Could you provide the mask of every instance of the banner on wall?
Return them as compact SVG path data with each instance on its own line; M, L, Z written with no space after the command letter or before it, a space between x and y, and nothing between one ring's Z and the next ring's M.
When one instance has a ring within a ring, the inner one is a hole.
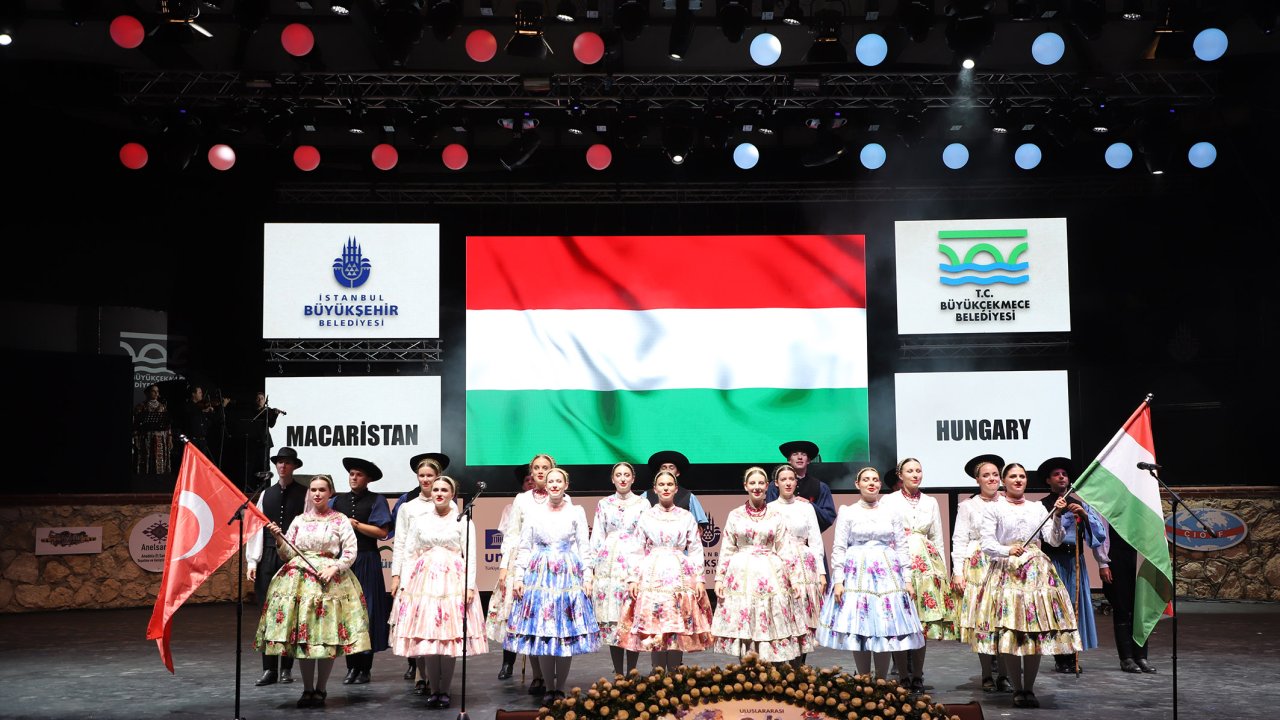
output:
M181 366L185 337L169 335L167 312L127 307L102 307L99 312L100 344L104 355L128 355L133 365L133 399L135 404L144 401L147 386L183 379L174 368ZM181 404L185 397L162 398L174 406Z
M267 223L264 234L263 337L270 339L324 338L329 339L410 338L439 338L439 227L434 224L337 224Z
M982 453L996 453L1009 462L1018 462L1033 470L1043 460L1056 456L1070 456L1070 412L1067 371L1014 371L1006 372L906 373L895 374L896 444L900 456L918 458L923 465L926 488L972 488L975 482L962 471L966 461Z
M416 477L408 467L408 460L421 452L439 452L441 431L441 385L439 376L367 377L267 377L264 384L272 406L287 411L270 431L275 448L286 446L295 448L304 463L303 473L332 475L338 492L349 490L348 475L342 464L343 457L360 457L374 462L385 474L371 489L382 494L399 493L412 489L417 485Z
M904 334L1068 332L1071 328L1066 218L1020 219L900 221L895 224L898 333Z
M819 444L828 463L864 459L868 451L867 359L864 237L859 235L745 236L469 237L467 241L466 461L469 467L526 463L531 448L556 448L556 458L563 464L610 464L622 459L640 463L661 448L678 448L694 463L745 463L776 455L779 441L800 436Z

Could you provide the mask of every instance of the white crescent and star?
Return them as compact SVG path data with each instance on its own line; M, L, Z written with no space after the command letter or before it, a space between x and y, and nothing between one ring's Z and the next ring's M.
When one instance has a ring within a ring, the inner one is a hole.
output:
M191 548L179 557L174 557L170 562L176 562L198 554L208 543L212 536L214 528L214 521L211 509L201 496L193 492L184 490L180 493L178 504L190 510L197 520L199 527L198 535L195 542Z

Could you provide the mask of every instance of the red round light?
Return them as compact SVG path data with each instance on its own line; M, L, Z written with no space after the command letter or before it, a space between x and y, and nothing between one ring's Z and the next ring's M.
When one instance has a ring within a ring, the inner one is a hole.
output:
M611 165L612 157L611 149L606 144L594 144L586 151L586 160L588 165L593 169L599 171L605 170Z
M468 164L469 156L467 149L460 144L454 143L446 146L442 152L442 161L445 166L452 170L459 170L463 168Z
M300 171L309 172L314 170L319 166L321 158L320 153L314 146L306 145L300 145L294 150L293 159L295 165Z
M466 38L466 50L468 55L473 61L482 63L491 60L497 53L497 42L495 36L489 31L480 29L472 31Z
M596 32L583 32L576 37L573 43L573 52L578 61L587 65L592 65L600 61L604 55L605 47L603 39Z
M234 150L230 147L224 144L217 144L210 148L208 155L208 162L214 168L221 171L228 170L235 165L236 158Z
M388 171L394 168L398 161L398 153L395 147L389 144L382 143L374 147L372 151L372 161L375 167L384 171Z
M281 32L281 43L286 52L296 57L302 57L310 53L314 47L315 39L312 30L304 24L298 23L293 23L286 26Z
M109 27L110 36L117 45L126 49L132 49L137 47L142 43L145 36L145 31L141 22L134 17L126 15L121 15L113 19Z
M138 143L130 142L123 145L119 152L119 157L122 164L127 168L133 170L138 170L145 166L149 158L148 152L144 146Z

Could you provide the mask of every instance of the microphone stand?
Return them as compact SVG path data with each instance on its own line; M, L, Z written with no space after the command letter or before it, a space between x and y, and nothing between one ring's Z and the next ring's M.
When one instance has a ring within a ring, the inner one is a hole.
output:
M1147 471L1169 495L1173 519L1173 534L1171 564L1172 574L1171 581L1172 643L1171 647L1172 673L1172 698L1173 720L1178 719L1177 647L1178 623L1176 585L1177 573L1177 545L1176 537L1178 522L1178 509L1179 505L1190 514L1207 534L1213 538L1218 538L1219 534L1207 525L1196 514L1160 477L1156 468L1147 467Z
M486 487L485 483L481 482L477 484L477 491L463 507L459 514L458 521L462 523L465 517L463 562L464 582L462 612L462 660L460 702L460 710L456 720L470 720L466 710L466 674L468 651L468 609L469 604L467 595L471 588L467 587L467 579L470 557L470 540L475 531L472 519L475 500L481 495Z
M240 714L242 657L243 592L244 574L244 547L245 543L244 524L244 511L253 499L267 488L273 475L269 470L256 474L260 481L258 486L233 513L226 523L229 525L234 522L238 524L239 543L238 547L236 623L235 681L234 720L244 720Z

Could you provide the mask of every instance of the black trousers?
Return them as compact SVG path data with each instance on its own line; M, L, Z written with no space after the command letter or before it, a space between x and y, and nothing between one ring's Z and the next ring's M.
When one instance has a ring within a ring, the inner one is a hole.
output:
M264 543L262 557L257 566L257 572L254 584L255 599L265 608L270 582L284 563L277 553L275 545ZM276 670L278 665L280 670L292 670L294 658L287 656L279 656L262 654L263 670Z
M1118 655L1121 660L1147 658L1147 646L1135 644L1132 638L1136 584L1136 555L1132 549L1117 549L1113 541L1110 566L1114 582L1103 584L1104 594L1113 609L1113 626Z

